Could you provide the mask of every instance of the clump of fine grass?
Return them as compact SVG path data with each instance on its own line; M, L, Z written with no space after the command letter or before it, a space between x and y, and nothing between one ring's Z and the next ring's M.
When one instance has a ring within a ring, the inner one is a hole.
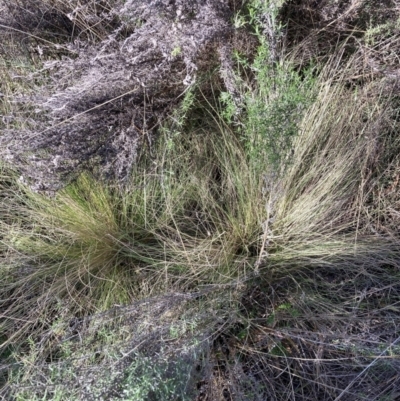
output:
M5 253L0 267L7 280L1 288L3 317L2 328L6 334L5 343L21 344L17 359L22 366L26 365L26 358L56 358L59 338L68 332L68 325L76 319L123 304L130 304L136 300L173 291L195 291L205 285L229 285L234 280L240 280L253 271L264 213L264 201L261 189L263 182L250 166L241 142L211 110L201 126L184 135L177 132L167 131L154 150L157 159L142 161L133 172L131 181L124 187L99 181L88 175L81 175L78 180L51 197L32 191L16 178L10 179L10 184L2 192L8 199L2 206L2 243ZM15 375L13 380L30 381L30 370L23 368L20 375ZM207 326L207 337L216 321ZM198 324L202 326L204 318L197 315Z
M391 99L379 93L381 89L374 82L358 90L347 89L345 80L352 63L350 61L344 74L336 75L336 70L328 67L328 77L323 72L321 79L326 81L321 86L319 96L308 112L300 128L302 133L296 138L292 163L284 181L287 195L281 204L278 213L285 217L280 220L287 225L286 232L294 236L298 233L357 233L365 224L360 217L360 212L366 199L367 192L378 178L378 172L396 148L396 144L392 143L393 149L388 148L387 139L392 136L391 111ZM378 170L375 174L371 174L372 169ZM346 110L342 109L346 101Z
M397 122L397 101L382 82L368 82L355 89L349 82L359 61L354 59L340 65L337 57L326 65L318 80L318 96L304 114L294 141L291 160L280 180L280 195L272 206L269 224L264 229L265 247L260 248L260 279L252 281L242 299L242 322L228 331L228 339L220 339L226 344L237 341L241 344L230 349L230 353L239 352L238 357L226 362L226 356L219 359L220 364L225 362L224 369L216 370L210 377L210 392L215 399L222 399L223 393L240 394L236 399L299 399L356 400L395 396L399 384L397 372L399 368L399 330L393 322L399 317L399 240L390 221L380 219L381 231L376 230L377 215L384 216L381 191L388 187L388 171L394 172L398 162L398 142L393 135ZM398 198L389 187L391 195L384 207L393 213L398 207Z
M180 290L195 289L198 285L224 283L252 272L257 250L264 211L260 178L251 170L239 140L221 122L210 120L209 127L205 126L187 134L161 141L156 160L137 167L129 184L123 188L96 180L88 175L83 175L76 181L52 197L33 192L17 180L7 193L8 201L2 204L2 216L7 216L2 223L2 242L7 248L7 256L2 267L9 280L8 284L2 287L3 308L10 317L3 322L4 329L12 335L29 334L38 324L45 328L60 304L67 305L72 316L103 310L117 304L127 304L133 300L176 288ZM15 318L26 323L15 325Z
M363 80L355 83L353 78L360 62L357 56L340 58L340 50L320 72L303 104L304 112L297 114L289 101L284 113L295 118L285 125L281 115L260 126L265 111L257 84L248 101L247 128L237 136L218 118L202 118L202 124L186 124L180 133L170 129L155 151L156 157L138 167L126 191L84 175L52 200L15 185L2 190L8 206L3 206L3 269L8 280L0 299L10 298L10 303L1 305L10 317L4 327L10 339L15 328L22 338L31 335L32 349L19 354L24 367L20 378L15 377L16 393L29 398L32 388L44 399L51 399L60 383L66 399L85 393L83 376L103 378L98 369L110 363L128 374L109 386L146 396L178 394L190 382L169 381L174 389L161 385L172 371L179 378L175 360L185 361L184 367L198 396L216 400L291 400L363 400L395 399L399 385L400 351L398 326L400 291L398 230L390 217L398 215L399 196L396 191L399 161L397 130L397 100L385 81ZM263 148L274 135L274 123L283 128L288 127L289 138L282 138L279 159L285 163L279 175L269 157L256 159L272 151ZM106 309L111 305L155 295L124 310L118 307L81 319L75 317ZM279 95L279 85L304 82L296 76L263 86ZM173 290L187 292L171 294L171 308L156 295ZM39 375L32 374L30 357L43 362ZM258 271L257 278L248 280L248 272ZM267 141L251 139L265 132ZM83 363L74 362L74 356L82 357ZM286 97L270 96L278 102ZM163 366L166 372L160 375L158 367Z

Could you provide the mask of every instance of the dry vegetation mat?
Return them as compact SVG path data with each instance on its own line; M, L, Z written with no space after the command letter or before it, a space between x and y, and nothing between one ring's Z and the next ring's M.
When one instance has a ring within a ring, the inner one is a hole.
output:
M198 1L96 1L20 0L0 3L0 158L0 399L21 401L58 400L200 401L397 400L400 396L400 190L399 88L400 6L397 1L319 1L304 0Z

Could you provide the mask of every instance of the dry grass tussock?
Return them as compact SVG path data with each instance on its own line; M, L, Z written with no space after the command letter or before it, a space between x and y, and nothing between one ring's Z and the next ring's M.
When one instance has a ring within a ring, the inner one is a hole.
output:
M116 303L128 303L135 299L176 287L182 290L194 288L200 283L227 282L251 269L250 248L256 243L264 207L256 202L259 187L238 148L228 141L229 133L219 132L219 138L205 130L176 140L176 149L164 149L158 165L146 164L145 169L137 168L128 187L121 191L118 187L112 188L86 175L51 198L33 192L20 184L3 191L2 215L6 217L2 222L3 244L7 244L9 252L5 257L4 265L18 265L8 289L7 315L22 318L28 310L36 310L39 315L28 318L27 327L35 326L43 313L48 314L55 306L59 298L70 298L76 313L108 307ZM46 311L34 308L39 303ZM48 288L43 293L43 284ZM14 326L14 319L8 322Z
M152 157L139 157L124 187L85 174L50 198L23 184L17 175L4 166L0 175L0 270L3 280L0 288L1 360L1 395L6 399L31 400L225 400L246 401L283 400L372 401L395 400L399 397L400 335L398 327L400 294L399 199L400 150L397 82L382 66L385 60L391 69L395 58L385 46L400 47L395 26L381 20L388 10L397 11L395 2L343 2L343 6L323 1L308 38L305 25L297 25L304 34L301 43L293 43L293 20L296 10L312 6L310 1L285 1L279 18L290 15L287 34L276 37L277 58L261 48L251 61L240 61L229 82L237 82L237 93L224 87L233 98L212 96L214 88L201 83L187 91L182 102L163 123L159 140L152 145ZM281 168L271 163L264 145L278 134L290 136L278 158ZM268 30L264 9L255 1L238 25L248 19ZM310 48L310 37L324 39L332 26L340 45ZM267 99L275 102L285 117L271 119L260 105ZM379 71L360 69L369 54L379 60ZM307 90L306 101L294 109L289 95ZM365 11L375 5L375 17L356 34L354 28L366 20ZM104 40L101 26L89 39L96 46ZM354 24L347 36L343 21ZM276 79L289 72L297 79ZM90 23L79 21L80 33ZM240 99L241 114L233 111ZM208 80L219 86L222 80ZM314 51L309 60L304 54Z

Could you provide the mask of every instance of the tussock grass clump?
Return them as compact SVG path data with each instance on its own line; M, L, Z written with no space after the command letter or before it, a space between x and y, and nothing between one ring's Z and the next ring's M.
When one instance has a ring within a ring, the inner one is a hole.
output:
M388 220L381 220L381 230L377 231L375 214L383 202L378 189L387 186L386 174L399 161L398 142L393 136L397 126L397 96L388 94L385 84L373 82L355 90L348 83L358 59L339 64L336 57L326 65L317 82L318 94L304 114L295 137L289 163L280 179L279 196L270 205L269 219L264 226L263 244L259 253L260 280L251 280L242 299L241 321L219 340L230 350L217 360L224 366L211 375L208 383L213 399L223 399L224 394L235 394L234 399L295 399L358 400L397 396L399 360L399 331L393 322L399 315L398 303L400 287L400 255L399 240ZM395 210L397 203L391 191L391 211ZM220 352L220 344L214 351Z
M5 168L0 183L0 268L3 279L0 297L4 382L3 394L10 399L55 399L214 400L378 400L398 398L400 360L399 305L400 297L399 186L398 93L391 74L360 74L361 51L372 40L359 31L360 47L350 51L343 23L366 20L355 15L371 6L371 2L323 5L321 14L337 16L330 26L340 28L338 45L317 50L311 63L302 58L310 36L295 49L290 34L273 19L312 3L295 1L282 3L253 1L245 13L234 16L239 28L251 23L260 45L249 61L236 51L237 72L223 65L223 82L208 75L198 91L189 91L161 129L159 141L150 144L151 152L141 154L126 183L97 179L86 173L52 197L34 192ZM377 40L388 33L381 27ZM112 365L112 375L103 374Z
M0 268L6 280L1 289L3 318L1 322L6 344L22 344L12 366L24 365L29 354L32 358L52 360L60 354L58 341L70 332L69 326L91 314L144 298L156 299L161 294L177 291L195 292L206 286L221 286L229 300L232 282L240 282L253 271L260 239L264 207L263 180L251 167L242 143L211 109L201 127L192 126L192 131L186 134L167 130L155 149L155 159L143 160L136 168L128 185L121 186L99 181L86 174L52 197L32 191L15 177L3 192L8 201L1 204L3 245L5 251ZM207 339L219 324L209 309L205 315L196 308L192 313L193 324L201 328L199 335ZM22 370L22 376L12 376L21 383L21 398L32 377L28 371ZM179 315L173 309L165 324L174 330ZM223 304L219 294L206 302ZM119 356L112 360L119 366ZM60 374L66 381L64 369ZM41 392L44 388L38 385L37 391ZM82 374L90 373L82 367ZM188 337L183 343L193 340ZM35 344L43 344L38 349Z
M190 290L200 284L227 283L252 271L260 234L261 221L264 210L259 179L250 169L239 141L222 125L211 130L212 122L209 129L202 128L188 135L162 142L156 161L138 167L128 187L114 187L85 175L52 197L36 193L16 181L7 193L7 202L2 203L2 216L10 216L2 221L3 244L10 250L2 266L12 282L1 289L9 297L3 304L8 316L18 317L27 322L17 329L13 319L6 319L5 325L11 333L29 333L44 316L51 315L59 303L67 302L72 314L84 314L175 288Z
M385 188L388 169L399 158L392 137L394 100L378 91L375 82L356 92L347 86L346 71L338 71L335 63L327 65L312 91L314 99L305 110L302 119L294 115L299 130L284 160L291 159L277 175L273 162L269 169L260 170L242 132L237 137L212 110L199 128L197 112L187 118L189 130L184 136L174 123L155 149L156 158L142 161L127 188L114 187L84 175L52 199L25 189L11 190L6 214L13 216L14 237L6 236L3 243L8 245L8 274L15 277L7 288L15 302L6 306L8 314L26 323L18 324L10 320L3 326L13 339L30 337L34 347L16 358L22 366L28 366L28 356L47 360L41 380L31 372L14 378L21 396L32 387L40 397L48 386L58 388L46 396L80 397L107 393L111 387L139 395L156 394L163 398L206 394L217 401L229 394L237 400L290 399L364 399L393 394L398 378L398 331L393 322L398 313L399 281L399 239L375 228L376 188ZM136 322L153 322L154 330L128 337L130 318L116 329L123 315L115 304L130 303L139 298L146 298L135 316ZM83 382L70 366L72 355L81 355L87 365L75 365L81 378L93 373L105 386L90 384L91 392L85 394ZM96 371L107 363L116 367L116 376L107 380ZM143 350L138 344L147 335L159 351ZM175 360L185 361L184 370L191 378L181 382ZM150 367L153 363L171 373L171 389L160 384L170 376ZM99 343L90 333L100 327L105 336ZM191 299L195 304L180 308L174 300ZM128 340L132 340L121 356L114 348ZM176 290L166 303L157 295ZM87 340L82 347L72 339L80 335ZM178 347L174 352L164 344L167 338ZM49 368L59 372L57 378L49 377ZM144 304L154 305L151 310L143 311ZM88 360L94 352L98 359ZM70 379L75 385L65 386Z

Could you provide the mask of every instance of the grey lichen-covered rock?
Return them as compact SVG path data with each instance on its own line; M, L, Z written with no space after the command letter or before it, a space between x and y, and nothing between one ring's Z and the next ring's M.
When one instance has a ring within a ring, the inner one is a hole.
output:
M229 41L231 30L230 20L234 7L229 0L134 0L110 2L100 10L91 10L88 2L85 8L72 0L65 2L37 0L43 21L44 16L64 21L63 29L70 29L70 40L58 46L63 57L45 62L42 73L46 76L36 94L13 99L21 104L21 110L29 110L31 118L28 124L14 124L18 129L5 129L0 137L0 157L9 161L20 170L24 180L37 190L56 190L83 169L96 167L103 177L114 177L121 181L128 177L141 144L150 142L153 135L188 86L194 83L199 74L215 67L221 54L218 49ZM9 18L14 17L23 10L15 5L9 8ZM48 5L53 5L52 12L54 16L50 17L45 12ZM26 112L18 116L12 116L15 120L26 118ZM40 26L36 25L35 36L40 36ZM19 18L18 27L24 22ZM66 21L72 23L68 28Z

